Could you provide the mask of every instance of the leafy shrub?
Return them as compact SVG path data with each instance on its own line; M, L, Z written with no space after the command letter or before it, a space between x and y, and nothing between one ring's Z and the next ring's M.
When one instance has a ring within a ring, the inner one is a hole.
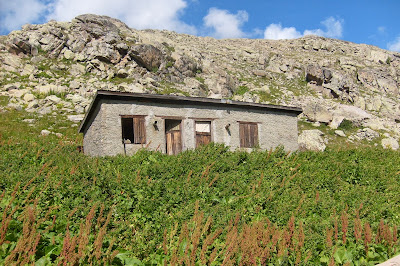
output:
M171 156L143 149L134 155L99 158L88 157L75 150L82 140L62 118L45 117L37 119L36 127L21 126L21 121L31 115L23 112L6 112L0 125L0 211L3 218L0 227L1 244L0 263L76 263L87 264L94 261L113 264L146 263L162 264L176 259L219 264L225 260L234 263L249 263L296 264L297 260L318 264L357 262L361 264L380 262L396 254L400 246L398 241L399 201L400 155L395 151L376 148L328 150L322 153L310 152L286 153L282 147L271 151L233 152L224 145L212 144ZM270 242L270 255L260 258L257 253L266 246L253 240L263 237L273 241L272 227L279 237L278 242ZM62 140L52 136L40 137L40 130L51 126L58 131L64 128ZM305 234L304 243L300 245L301 231ZM227 250L236 250L230 254Z
M342 130L350 130L354 128L356 126L354 126L352 121L345 119L344 119L340 124L338 128Z

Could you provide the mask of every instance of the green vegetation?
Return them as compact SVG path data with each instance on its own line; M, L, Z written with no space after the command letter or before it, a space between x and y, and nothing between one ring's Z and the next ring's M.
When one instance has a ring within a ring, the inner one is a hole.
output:
M354 129L355 127L352 122L352 121L344 119L340 124L338 128L342 130L346 130L345 131Z
M236 95L243 95L250 90L249 89L247 86L239 86L235 92Z
M194 78L200 82L200 83L205 84L205 79L201 77L197 76Z
M400 152L375 148L349 149L329 149L323 153L307 152L288 154L282 149L263 152L230 152L226 146L213 144L173 156L142 150L133 156L121 156L101 158L88 157L76 151L82 140L71 123L61 116L45 116L41 118L25 112L2 112L0 128L0 211L3 218L0 227L0 264L95 264L136 265L151 264L219 265L223 263L238 264L252 264L293 265L299 262L314 265L344 264L349 261L355 265L372 265L397 254L400 247L398 238L400 214ZM55 132L63 133L63 139L52 135L40 137L40 130L50 128ZM35 127L26 126L22 119L36 118Z
M115 76L116 77L114 77L109 81L115 84L119 84L124 83L130 84L134 82L136 80L133 78L128 78L130 77L124 78L123 78Z
M161 88L156 88L156 92L159 94L163 94L167 95L171 94L175 94L179 93L185 96L190 96L188 92L183 91L175 87L174 88L174 83L172 83L164 81L160 81L159 83L161 86Z

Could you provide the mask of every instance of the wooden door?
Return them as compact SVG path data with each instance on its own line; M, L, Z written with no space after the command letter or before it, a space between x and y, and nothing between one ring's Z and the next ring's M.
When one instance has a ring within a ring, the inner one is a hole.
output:
M195 123L196 147L198 147L202 145L206 145L210 143L211 141L211 121L196 121Z
M166 144L166 153L169 155L175 155L181 152L182 150L182 146L181 125L181 120L165 120L165 124Z

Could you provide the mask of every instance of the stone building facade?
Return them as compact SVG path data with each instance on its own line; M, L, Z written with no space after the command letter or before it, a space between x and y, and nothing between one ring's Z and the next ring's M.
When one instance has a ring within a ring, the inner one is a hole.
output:
M283 145L286 150L294 151L298 148L297 116L303 111L299 108L216 99L118 92L108 91L98 91L79 129L84 135L83 147L84 153L93 156L113 156L119 154L131 155L143 147L169 154L175 154L211 142L223 143L233 150L240 149L250 150L257 148L264 150Z

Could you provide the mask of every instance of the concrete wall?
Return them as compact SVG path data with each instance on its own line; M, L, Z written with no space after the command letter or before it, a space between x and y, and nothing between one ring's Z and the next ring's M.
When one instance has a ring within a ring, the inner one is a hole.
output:
M217 107L204 106L145 103L131 101L101 100L98 105L91 121L89 121L88 128L84 135L84 152L89 155L96 156L113 156L119 154L132 154L145 145L152 150L158 150L162 152L166 152L165 138L164 117L182 117L182 150L195 149L195 119L212 119L211 127L212 141L220 143L224 143L234 150L240 147L239 134L239 121L258 122L259 145L260 149L268 149L283 145L285 149L293 151L298 148L297 140L298 136L297 125L297 117L294 113L281 110L276 111L263 109L255 110L227 106ZM138 144L125 144L125 149L122 140L121 115L145 115L146 133L146 145ZM153 123L157 120L158 130L154 128ZM225 129L226 124L230 124L229 132Z

